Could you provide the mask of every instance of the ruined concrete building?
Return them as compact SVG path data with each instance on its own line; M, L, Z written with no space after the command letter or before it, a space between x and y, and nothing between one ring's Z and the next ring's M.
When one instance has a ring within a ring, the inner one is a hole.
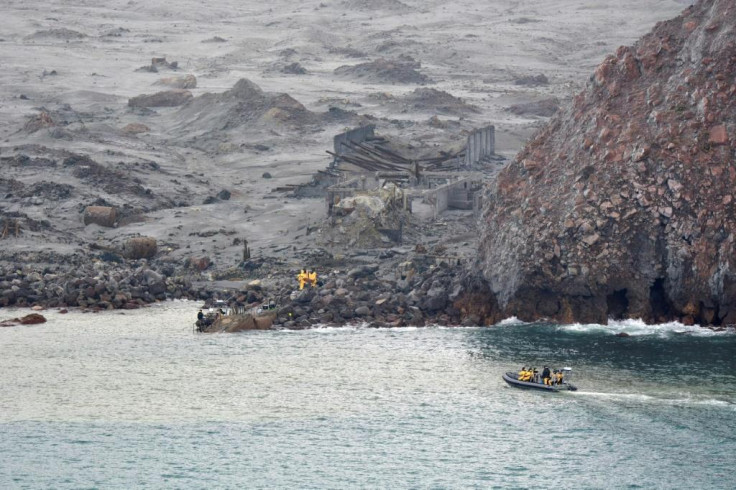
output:
M399 191L400 195L392 197L401 201L403 210L427 218L434 218L449 210L471 210L478 212L481 208L482 173L474 170L490 161L495 149L495 128L491 125L475 130L469 134L465 148L456 153L442 152L436 157L410 159L386 148L384 139L375 135L375 127L371 125L350 130L334 136L333 152L327 152L335 158L329 168L336 169L339 165L341 181L327 188L326 197L327 215L332 216L335 206L345 199L360 194L365 195L376 194L388 183L393 184L394 193Z

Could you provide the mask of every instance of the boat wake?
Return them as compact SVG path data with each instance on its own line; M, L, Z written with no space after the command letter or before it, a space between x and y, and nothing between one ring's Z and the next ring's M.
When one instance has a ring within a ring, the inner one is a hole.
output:
M736 412L736 400L731 400L709 397L685 396L669 397L665 395L659 396L645 394L629 393L614 393L583 391L571 392L573 396L589 397L614 401L658 404L674 406L709 406L726 408L730 408Z

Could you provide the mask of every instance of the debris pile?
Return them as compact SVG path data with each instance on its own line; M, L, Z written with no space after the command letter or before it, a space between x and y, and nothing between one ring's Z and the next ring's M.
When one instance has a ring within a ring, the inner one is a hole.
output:
M343 162L354 165L366 171L375 172L379 171L412 173L416 175L423 171L443 171L457 168L465 154L465 149L454 152L440 151L438 156L411 159L407 158L387 148L385 139L378 137L368 141L360 142L347 139L339 143L343 148L339 154L331 151L326 152L334 157L336 163Z

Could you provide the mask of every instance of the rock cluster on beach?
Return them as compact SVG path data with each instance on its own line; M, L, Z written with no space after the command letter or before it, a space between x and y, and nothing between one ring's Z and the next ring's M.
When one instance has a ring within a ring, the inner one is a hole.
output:
M52 256L46 256L38 262L47 262L45 266L32 265L14 267L0 266L0 307L6 306L78 307L102 310L109 309L128 309L137 308L158 300L177 298L195 299L207 295L192 285L191 279L180 275L174 276L175 268L171 266L153 266L143 261L124 264L99 260L90 261L83 257L77 257L77 263L73 263L66 257L60 265Z
M452 289L454 272L450 266L433 267L422 274L415 274L410 277L396 280L377 276L378 267L365 265L351 269L344 274L333 274L327 277L323 285L317 288L308 288L281 298L281 306L275 325L287 328L305 328L320 324L332 324L367 323L371 326L388 327L407 326L423 326L427 324L458 325L461 321L461 312L453 304L458 292Z
M736 179L736 4L730 0L701 0L673 20L660 23L632 47L621 47L597 67L586 90L551 120L500 175L490 191L483 219L483 235L479 265L485 285L474 290L483 299L488 320L514 314L524 319L553 318L563 322L606 322L608 318L642 318L648 321L678 320L688 323L723 325L736 323L736 208L733 195Z
M277 306L277 314L272 323L273 328L301 329L320 324L335 325L366 323L372 326L422 326L428 324L458 325L462 322L462 311L455 305L460 289L456 279L457 269L447 262L436 263L425 258L417 257L400 265L395 261L383 269L373 265L359 265L349 269L335 270L320 276L320 285L299 290L293 269L261 260L242 264L238 274L244 275L248 268L257 268L256 277L263 275L271 279L246 281L238 286L222 287L215 283L203 280L200 270L191 263L178 265L163 261L130 261L126 263L97 259L88 263L81 255L73 265L66 258L63 264L55 264L54 256L36 257L36 262L46 261L46 267L29 266L16 268L0 267L0 306L31 306L47 308L78 307L95 311L114 309L134 309L153 302L169 299L224 300L230 307L256 308L269 301ZM470 318L471 325L480 319Z

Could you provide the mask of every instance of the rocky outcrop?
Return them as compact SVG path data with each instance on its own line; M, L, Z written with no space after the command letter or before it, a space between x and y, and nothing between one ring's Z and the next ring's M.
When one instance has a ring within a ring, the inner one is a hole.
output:
M606 322L608 318L638 317L653 322L678 319L686 323L736 324L736 209L733 194L736 175L736 4L730 0L702 0L671 21L661 23L632 47L622 47L597 67L587 87L542 130L501 174L489 192L483 218L483 237L478 264L500 316L515 315L523 319L550 318L565 322Z

